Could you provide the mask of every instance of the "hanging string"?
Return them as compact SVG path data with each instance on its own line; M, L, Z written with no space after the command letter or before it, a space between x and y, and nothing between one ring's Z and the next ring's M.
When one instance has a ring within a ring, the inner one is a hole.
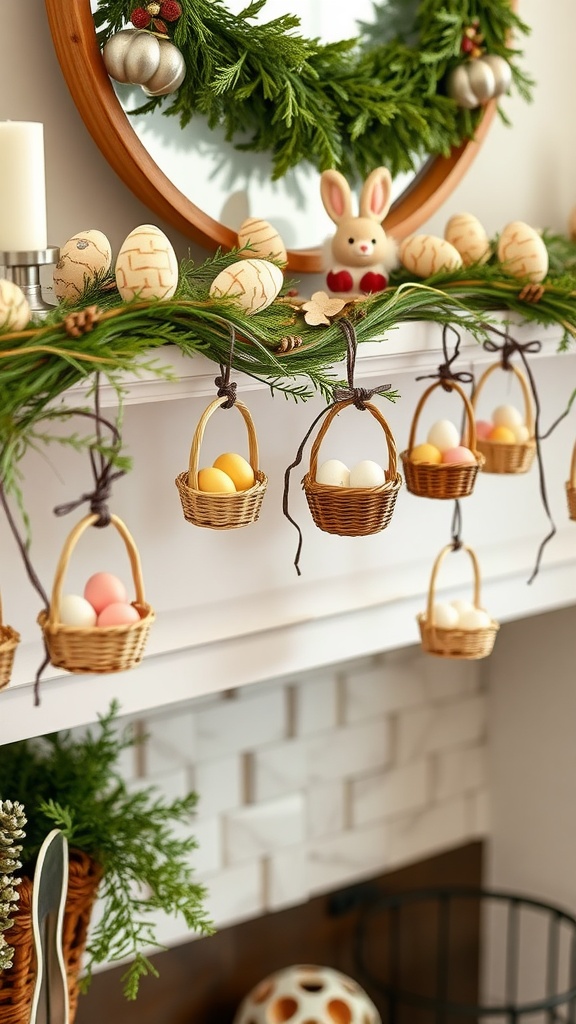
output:
M534 404L535 439L540 493L543 507L550 525L550 530L539 545L533 570L528 580L529 585L533 582L539 571L544 551L548 543L556 534L556 528L549 505L541 447L540 420L541 410L539 397L534 377L528 360L527 355L540 353L543 344L536 339L526 343L521 343L512 338L507 330L501 330L490 324L486 328L503 339L502 345L488 338L482 345L487 352L500 353L503 369L511 370L511 358L516 352L522 362L529 383Z
M215 378L214 382L217 388L217 397L227 397L227 402L222 404L221 408L226 409L232 408L236 401L237 382L230 381L230 378L235 341L235 329L232 323L228 323L228 327L230 336L230 346L228 360L226 365L220 363L220 375Z
M282 505L283 514L298 532L298 541L294 564L297 574L301 575L299 564L303 542L303 535L299 525L289 512L289 492L291 471L301 463L306 444L319 421L335 406L345 401L352 401L356 408L362 411L366 410L366 402L375 394L384 394L391 390L391 384L380 385L372 389L356 388L354 384L354 374L357 346L357 338L353 324L345 318L341 318L338 323L346 338L347 346L346 366L347 374L347 387L335 387L333 391L334 401L326 406L315 418L298 448L295 460L288 466L285 472Z
M456 498L451 527L451 535L452 547L455 552L462 547L461 530L462 532L462 518L460 501Z
M354 326L348 319L342 318L337 322L345 336L347 344L346 366L347 370L347 387L337 386L333 391L334 403L352 400L356 408L361 411L365 410L365 403L376 394L382 395L391 389L391 384L380 385L371 389L355 387L354 378L356 356L358 343Z
M126 474L126 469L114 469L113 456L119 452L122 440L118 429L113 423L102 416L100 410L100 387L99 374L97 374L94 395L94 411L79 409L71 410L71 414L84 417L94 421L96 433L96 445L89 447L89 457L94 483L93 489L83 493L77 498L57 506L52 510L57 517L66 515L87 502L92 514L99 516L94 526L100 528L108 526L110 522L110 513L108 502L111 495L112 484ZM111 456L107 457L103 451L102 430L103 426L111 432L112 440Z
M474 376L472 372L468 371L454 371L452 367L460 354L461 336L459 331L452 324L444 324L442 332L442 343L444 362L440 364L436 373L429 374L416 377L416 381L428 379L439 379L442 383L443 390L450 391L447 381L456 381L462 383L474 383ZM449 356L448 349L447 337L450 330L456 339L453 354Z

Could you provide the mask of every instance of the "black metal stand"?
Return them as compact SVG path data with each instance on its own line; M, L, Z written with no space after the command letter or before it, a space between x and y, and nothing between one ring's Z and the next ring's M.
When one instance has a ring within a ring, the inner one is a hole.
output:
M413 891L379 899L361 913L355 939L356 980L369 992L381 1011L383 1024L443 1024L489 1020L504 1024L576 1023L576 917L561 907L507 891L440 888ZM466 944L477 947L479 938L478 979L464 981L458 967ZM414 991L414 975L422 978L420 990Z

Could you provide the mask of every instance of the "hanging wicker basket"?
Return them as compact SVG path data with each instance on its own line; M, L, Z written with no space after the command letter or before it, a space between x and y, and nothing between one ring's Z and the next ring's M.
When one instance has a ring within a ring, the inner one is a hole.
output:
M100 867L84 852L69 848L69 878L63 926L63 957L67 973L70 1010L70 1024L74 1021L78 999L78 979L91 915L102 873ZM17 912L12 926L5 934L6 940L14 949L13 966L0 973L0 1021L4 1024L25 1024L29 1022L36 971L32 925L32 881L25 877L18 889L19 899Z
M268 481L266 476L258 467L259 458L257 438L252 417L247 407L241 402L237 400L234 405L244 419L248 434L249 452L249 462L254 473L255 484L247 490L233 493L212 493L199 490L198 485L199 455L205 429L208 421L214 412L229 400L225 396L217 399L209 405L202 415L195 432L191 446L188 470L180 473L175 482L179 492L184 516L187 521L197 526L220 530L232 529L246 526L258 520Z
M4 624L3 619L1 594L0 597L0 690L6 688L10 682L15 653L20 639L19 633L11 627Z
M510 364L509 369L513 372L521 387L525 411L525 423L530 438L525 442L504 443L490 440L478 439L478 447L485 459L484 472L496 474L517 474L527 472L531 467L534 460L536 448L533 405L525 375L515 366ZM472 404L475 416L480 393L485 383L492 373L503 369L501 363L495 363L484 371L477 384L472 399Z
M475 660L490 656L500 624L492 619L489 626L474 630L440 628L434 625L433 617L434 612L436 580L442 562L447 553L454 551L453 545L447 545L439 554L434 564L429 586L426 612L417 616L423 649L428 653L445 658ZM472 562L474 577L474 590L473 605L481 611L480 591L481 587L479 564L474 551L469 547L463 545L461 550L467 552Z
M80 521L70 533L62 551L55 575L49 609L40 613L38 621L42 629L50 661L55 666L74 673L113 673L131 669L141 661L151 625L155 617L153 609L145 602L144 587L139 554L131 534L121 519L112 514L109 524L115 527L125 544L131 567L136 596L132 604L139 614L139 621L129 625L98 627L75 627L62 624L60 620L60 607L64 578L71 555L81 535L100 518L97 514L90 514Z
M348 406L353 405L353 398L335 404L326 415L311 449L310 468L302 482L310 511L316 526L325 532L342 536L363 536L377 533L386 528L391 521L402 479L397 470L397 451L394 439L387 422L378 408L370 402L366 402L364 408L379 422L384 434L388 456L388 467L385 471L385 482L381 486L372 488L351 488L325 485L317 482L318 455L321 444L335 416Z
M568 501L569 518L576 521L576 442L573 448L570 473L570 479L566 482L567 503Z
M449 380L443 381L439 380L430 386L420 398L413 417L407 449L401 453L407 489L416 496L438 499L458 499L472 494L477 474L484 464L484 457L477 449L475 422L472 406L464 391L457 382ZM475 458L475 462L455 464L418 464L411 461L411 453L415 446L417 428L421 412L429 396L439 387L447 387L459 395L464 405L466 417L466 422L461 443L471 451Z

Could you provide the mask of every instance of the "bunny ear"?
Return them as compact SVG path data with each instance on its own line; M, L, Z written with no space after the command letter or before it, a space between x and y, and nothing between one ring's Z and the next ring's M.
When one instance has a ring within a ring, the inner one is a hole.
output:
M389 170L384 167L379 167L370 173L363 186L360 199L360 214L365 217L369 217L378 221L382 221L388 211L391 201L392 180Z
M352 216L352 209L351 192L348 183L342 174L336 170L330 169L321 173L320 190L323 204L331 220L337 224L345 218Z

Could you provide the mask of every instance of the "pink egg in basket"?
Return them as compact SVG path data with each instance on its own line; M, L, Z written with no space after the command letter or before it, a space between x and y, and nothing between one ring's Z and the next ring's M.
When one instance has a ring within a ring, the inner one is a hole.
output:
M470 464L476 462L476 458L472 451L466 447L460 445L443 452L442 455L442 463L454 465L459 464Z
M488 440L493 429L494 425L493 423L488 421L482 420L478 420L475 424L476 433L478 440Z
M128 597L125 585L117 576L107 572L99 572L92 575L86 583L83 596L92 606L98 614L109 605L117 602L128 603Z
M140 616L136 608L125 602L115 602L106 606L99 614L96 623L97 627L106 627L131 625L139 621Z

